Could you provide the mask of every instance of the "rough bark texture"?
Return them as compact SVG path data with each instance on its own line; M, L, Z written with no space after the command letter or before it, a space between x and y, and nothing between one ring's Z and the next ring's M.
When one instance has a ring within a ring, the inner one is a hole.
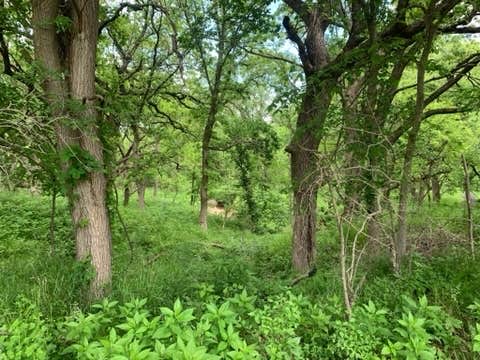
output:
M98 22L98 1L81 0L73 1L70 13L64 14L72 18L72 26L68 36L57 32L54 21L63 9L59 0L32 0L35 54L45 71L44 87L46 98L51 107L52 115L58 118L56 124L57 139L59 151L70 151L74 145L97 161L98 169L89 169L85 177L73 183L66 184L76 241L76 258L81 261L90 260L95 270L95 276L91 283L89 297L93 299L102 297L111 281L111 237L109 220L106 202L106 179L103 171L103 147L99 139L97 124L97 113L95 107L95 65ZM60 118L68 116L75 119L77 127L71 127ZM65 107L67 98L75 101L79 104L68 111ZM65 172L71 164L63 163L62 167ZM59 36L63 36L63 44Z
M320 72L329 64L329 57L324 36L328 21L327 21L319 5L308 9L302 2L294 1L285 1L288 6L301 17L306 27L306 36L304 42L299 36L295 28L288 17L284 18L283 23L289 39L297 45L306 80L306 88L297 119L296 129L292 139L286 150L290 153L291 173L291 178L293 189L293 223L292 246L292 262L294 269L300 272L307 272L314 267L316 251L316 207L319 182L317 151L323 135L323 128L331 100L331 94L333 90L333 84L336 79L335 75L324 77L319 76Z
M318 189L321 181L318 170L319 164L317 152L321 137L322 126L313 127L311 123L319 121L324 122L331 97L327 87L321 89L319 94L314 87L308 88L302 103L302 107L297 120L297 130L287 150L291 155L291 179L293 187L293 217L292 262L295 269L300 272L307 272L314 266L316 253L316 210Z
M70 94L73 99L84 104L83 109L76 117L80 124L80 148L94 157L101 169L104 167L103 146L99 138L99 130L97 126L97 112L95 108L96 97L95 90L95 78L96 50L98 27L98 1L90 0L77 0L72 2L73 6L72 16L73 24L69 55L70 69ZM96 273L91 285L91 296L95 298L101 298L111 281L111 238L109 218L106 203L107 182L103 170L94 170L88 173L87 178L79 182L74 189L74 195L77 199L73 204L73 218L76 229L77 259L82 260L90 258Z

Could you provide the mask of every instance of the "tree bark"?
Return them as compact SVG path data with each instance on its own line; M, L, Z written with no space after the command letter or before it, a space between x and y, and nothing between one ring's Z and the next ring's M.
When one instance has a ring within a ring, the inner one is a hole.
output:
M196 186L196 175L195 171L192 171L191 176L191 181L190 200L190 204L192 207L195 203L196 194L198 193L198 190Z
M431 180L432 198L433 202L437 202L436 203L440 202L441 198L441 185L437 175L433 176L432 176Z
M138 199L138 205L141 210L144 210L145 208L145 193L146 189L145 182L143 179L141 179L136 182Z
M467 218L467 233L470 245L471 255L475 256L474 236L473 225L473 219L471 199L470 186L470 179L468 171L468 166L464 155L462 153L461 159L464 172L464 189L466 202Z
M309 271L315 266L316 246L316 208L318 188L321 181L318 176L319 163L316 156L320 142L323 136L323 128L331 101L331 96L337 75L320 76L322 70L328 65L330 61L325 39L325 19L319 6L306 7L303 2L291 1L284 1L288 6L302 18L306 28L306 34L304 42L299 36L289 17L284 17L283 24L288 38L297 45L306 80L306 88L298 115L295 132L291 141L285 150L290 153L291 179L293 190L293 223L292 246L292 264L295 270L304 273Z
M321 181L318 170L320 165L317 155L318 148L322 135L323 125L331 99L330 89L327 85L320 89L308 84L307 78L307 88L297 120L297 127L293 138L286 150L291 154L291 179L293 187L293 225L292 248L292 263L295 270L299 272L308 272L315 266L316 248L316 213L318 189Z
M59 0L32 0L32 20L34 28L34 44L36 57L46 71L43 83L46 99L50 106L52 115L57 118L56 129L58 148L60 152L69 151L76 147L93 158L98 166L94 169L85 169L86 175L77 181L65 184L69 200L76 241L76 258L80 261L89 260L95 270L95 275L90 284L89 299L97 299L104 295L111 281L111 236L109 218L106 203L106 179L104 174L103 149L97 125L97 112L95 108L95 68L98 22L98 1L80 0L73 2L70 16L72 23L68 37L56 31L55 20L61 14L62 6ZM61 118L69 116L76 121L76 127L72 127ZM66 106L67 98L78 104L67 111ZM65 173L72 164L62 163L62 168Z
M130 199L131 194L130 189L130 184L128 183L126 184L125 184L124 188L123 205L124 207L128 206Z
M416 99L415 109L412 115L412 127L408 134L408 138L404 158L399 194L398 227L395 244L395 251L393 258L394 267L396 272L400 271L402 262L407 252L408 243L407 238L407 216L408 198L410 191L411 174L414 155L416 148L416 142L423 117L423 113L425 106L425 76L426 68L432 45L435 34L435 29L432 23L432 9L429 9L426 18L425 42L421 56L417 64L417 76Z
M202 229L207 230L208 226L207 218L208 212L208 184L209 176L208 178L209 149L218 110L219 102L220 83L222 72L222 62L223 56L221 51L218 56L215 78L215 83L211 92L211 96L208 116L203 133L202 144L201 180L199 185L200 201L200 206L199 223Z
M133 143L132 156L135 163L136 169L138 174L136 176L135 182L137 193L137 197L138 205L141 210L145 210L145 189L146 185L145 182L145 178L143 175L143 166L140 165L141 159L140 144L141 140L140 131L137 125L135 123L131 126L133 134Z

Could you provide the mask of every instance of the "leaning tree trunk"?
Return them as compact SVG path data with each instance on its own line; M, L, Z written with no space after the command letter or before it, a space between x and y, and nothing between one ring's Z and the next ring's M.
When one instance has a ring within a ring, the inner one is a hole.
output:
M80 155L96 163L87 168L84 163L64 162L60 165L65 173L73 166L82 166L83 178L65 184L69 201L76 242L76 258L81 261L89 260L96 272L90 286L89 299L102 297L111 280L111 237L109 220L106 202L106 180L103 170L103 147L100 141L97 126L97 113L94 105L95 99L95 67L98 19L98 1L81 0L74 3L71 16L72 22L71 30L68 36L56 32L55 19L63 12L59 0L32 0L32 21L34 29L34 38L35 56L44 69L43 85L46 99L50 106L52 115L56 118L55 127L59 152L78 151ZM68 96L78 104L76 112L67 112L66 105ZM71 127L71 121L64 121L68 117L76 120L78 128Z

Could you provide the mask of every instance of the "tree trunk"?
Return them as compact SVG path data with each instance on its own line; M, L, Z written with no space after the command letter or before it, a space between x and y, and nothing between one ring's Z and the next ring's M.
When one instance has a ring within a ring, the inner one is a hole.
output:
M145 208L145 192L146 190L145 181L142 179L136 182L138 198L138 205L141 210L144 210Z
M431 179L432 198L433 202L437 202L436 203L440 202L441 198L441 186L438 176L433 176Z
M470 179L468 171L468 166L464 155L462 153L461 159L464 172L464 190L466 202L467 218L467 233L470 245L471 255L475 256L474 236L473 225L472 205L471 203L472 197L470 191Z
M202 145L201 177L199 186L200 200L200 206L199 223L202 229L207 230L208 226L207 220L208 210L208 163L210 142L213 134L213 129L216 122L216 118L221 102L221 96L220 92L222 81L223 71L225 63L225 42L227 41L222 30L222 35L219 39L217 50L217 56L215 68L215 74L213 84L209 80L210 100L208 115L203 134ZM208 70L206 70L206 75L208 78ZM202 61L206 61L205 60L202 54Z
M131 194L130 189L130 185L131 184L127 183L124 188L123 205L124 207L128 206L130 199Z
M138 205L141 210L145 210L145 179L143 175L143 166L140 166L141 159L140 144L141 139L139 127L135 124L132 124L131 128L133 133L133 143L132 156L135 163L136 168L137 172L135 183L137 192L137 197Z
M304 273L309 271L315 266L316 248L316 215L317 195L320 181L319 176L319 161L317 157L318 146L322 137L323 125L331 99L329 86L318 89L307 80L307 88L298 117L296 130L293 138L286 150L291 154L291 179L293 187L293 216L292 263L295 270Z
M97 126L97 112L95 108L95 67L98 21L98 1L81 0L74 2L71 16L72 25L66 46L61 46L60 35L55 26L55 20L61 13L62 8L59 0L32 0L35 54L45 71L44 86L46 99L50 106L52 115L56 117L56 131L59 152L78 150L84 155L92 158L95 162L96 169L85 168L84 178L66 183L76 241L76 257L80 262L89 259L96 273L90 285L89 299L95 299L103 296L111 281L111 238L109 218L106 203L106 180L103 170L103 147L100 141ZM65 108L68 96L79 105L68 113ZM77 121L78 128L70 126L60 118L70 116ZM69 163L62 163L62 171L67 171L69 167L82 165Z
M203 134L202 145L201 181L199 186L200 198L200 206L199 223L202 229L207 230L208 226L207 220L208 210L208 171L209 151L210 143L213 133L213 128L215 124L218 107L218 100L220 80L220 74L217 68L217 78L216 84L212 92L209 113Z
M343 115L345 127L344 129L345 137L345 153L344 157L345 169L345 180L343 185L345 189L346 201L343 213L343 217L347 219L357 212L360 201L360 195L364 186L360 179L362 166L361 163L364 157L363 145L358 127L358 103L357 99L362 88L362 81L357 77L345 90L342 99Z
M417 76L416 99L415 109L412 115L412 127L408 134L408 138L404 158L399 194L398 229L395 244L395 251L393 258L395 271L399 273L403 259L407 252L408 243L407 240L407 215L408 197L410 192L410 188L412 165L416 147L416 142L418 134L420 130L425 104L424 100L425 98L425 77L426 67L430 53L435 33L435 29L431 21L432 9L429 9L429 13L426 14L426 35L424 47L420 59L417 64Z
M51 199L51 203L50 224L49 228L50 246L50 255L54 255L55 251L56 240L55 237L55 225L56 209L57 189L56 184L54 184L52 190ZM55 179L54 182L56 182Z
M98 28L98 1L88 0L78 0L73 3L72 25L75 33L71 34L70 55L70 84L71 98L85 105L83 110L77 115L80 124L85 126L81 129L80 142L80 147L94 157L100 168L89 172L86 179L81 181L75 186L74 193L78 200L74 202L73 215L76 229L77 259L82 260L90 258L96 273L91 285L91 297L96 298L103 297L111 281L111 236L108 212L106 201L107 182L103 170L104 166L103 147L99 137L99 130L97 124L98 116L95 106L96 99L95 86L96 51Z
M192 207L195 203L195 200L198 189L196 187L196 175L194 171L192 171L191 176L191 181L190 200L190 204Z
M209 146L211 138L213 131L213 122L207 121L203 136L202 147L201 179L199 188L200 198L200 206L199 223L202 229L207 230L208 226L207 220L208 210L208 166Z

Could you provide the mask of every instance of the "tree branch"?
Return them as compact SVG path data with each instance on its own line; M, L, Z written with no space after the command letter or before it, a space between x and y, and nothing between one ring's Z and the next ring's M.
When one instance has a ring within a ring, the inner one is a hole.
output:
M294 65L298 67L302 67L302 65L292 60L273 54L266 53L260 52L242 47L243 50L249 54L257 56L268 59L280 61L288 63Z
M299 36L297 32L293 27L290 22L290 18L287 16L285 16L282 23L287 33L287 38L296 44L298 49L299 56L306 72L311 72L313 69L313 67L309 60L304 42L302 40Z
M309 16L309 12L306 4L301 0L284 0L285 4L287 4L300 18L306 22L308 20Z
M105 27L106 28L109 24L113 22L117 19L122 15L122 11L126 8L133 11L139 11L152 5L150 3L142 4L136 4L128 3L124 2L119 5L114 12L113 15L106 19L102 22L100 23L98 31L99 35Z

